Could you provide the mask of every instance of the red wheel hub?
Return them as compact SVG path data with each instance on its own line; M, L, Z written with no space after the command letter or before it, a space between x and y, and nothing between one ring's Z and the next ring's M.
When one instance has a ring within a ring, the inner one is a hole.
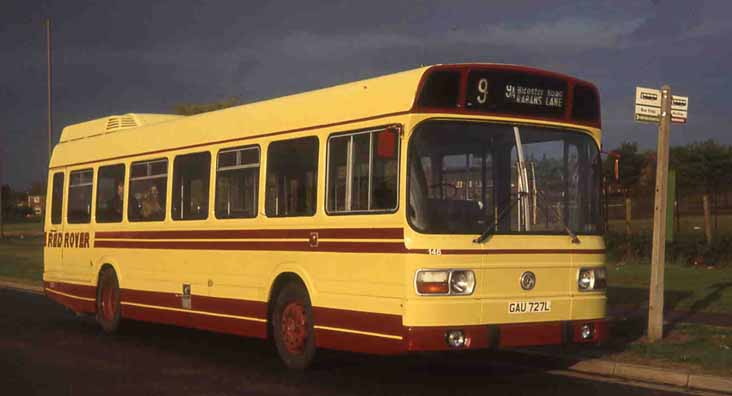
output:
M283 343L289 353L296 354L302 354L304 350L306 341L308 337L308 332L307 319L304 306L298 302L290 302L284 308L281 319L281 332Z
M102 286L101 305L103 318L108 321L113 321L115 314L114 297L115 291L112 282L107 279Z

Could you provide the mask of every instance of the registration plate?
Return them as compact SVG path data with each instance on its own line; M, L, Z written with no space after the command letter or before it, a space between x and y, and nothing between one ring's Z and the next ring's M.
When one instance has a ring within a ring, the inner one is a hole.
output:
M536 313L551 312L551 301L522 301L520 302L512 302L508 303L508 314Z

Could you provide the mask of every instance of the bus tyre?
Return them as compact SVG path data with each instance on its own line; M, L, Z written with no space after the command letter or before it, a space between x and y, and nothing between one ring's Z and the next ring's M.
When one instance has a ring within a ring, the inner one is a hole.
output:
M118 279L114 270L110 268L104 268L100 274L97 288L96 307L96 320L106 333L113 333L118 329L120 320L120 295Z
M292 282L285 285L280 291L276 298L272 316L273 324L273 335L276 348L280 357L287 367L293 369L306 369L312 362L316 352L312 308L308 293L304 286L299 283Z

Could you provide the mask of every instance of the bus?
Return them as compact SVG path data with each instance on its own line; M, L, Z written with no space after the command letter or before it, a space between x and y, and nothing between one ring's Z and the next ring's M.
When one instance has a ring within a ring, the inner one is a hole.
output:
M499 64L443 64L191 116L140 113L110 116L65 127L49 164L44 250L44 288L47 296L78 313L94 315L104 332L115 332L123 320L148 321L271 340L287 368L307 368L319 348L376 354L398 354L422 351L451 351L575 343L592 345L606 339L606 272L602 228L599 94L594 84L562 74L528 67Z

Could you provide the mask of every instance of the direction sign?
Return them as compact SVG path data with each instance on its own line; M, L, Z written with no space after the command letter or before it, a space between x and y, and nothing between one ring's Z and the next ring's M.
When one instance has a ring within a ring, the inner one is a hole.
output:
M661 90L641 87L636 87L635 117L635 121L659 123L661 118ZM686 123L688 116L688 97L672 95L671 108L671 122L676 123Z
M661 112L660 107L656 107L644 105L640 105L636 104L635 109L635 117L636 121L649 122L660 122Z
M652 106L660 108L661 106L661 91L657 89L646 88L640 87L636 87L636 104L639 105Z
M657 89L646 88L642 87L636 87L635 116L635 121L646 122L651 122L656 123L660 122L661 114L661 91Z
M688 116L688 97L672 95L671 116L671 122L676 123L686 123Z
M671 105L672 110L679 110L688 111L688 97L684 97L680 96L672 95L672 107Z

